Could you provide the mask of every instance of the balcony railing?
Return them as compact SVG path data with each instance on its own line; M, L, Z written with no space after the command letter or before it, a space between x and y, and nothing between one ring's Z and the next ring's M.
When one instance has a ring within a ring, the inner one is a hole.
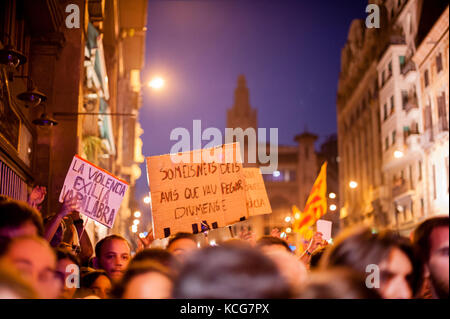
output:
M410 183L407 182L406 179L402 178L398 178L400 179L395 180L393 185L392 192L392 197L397 197L407 192L411 189L410 187Z
M401 66L401 74L405 76L406 75L411 71L415 71L416 69L415 64L412 60L408 60L406 63Z

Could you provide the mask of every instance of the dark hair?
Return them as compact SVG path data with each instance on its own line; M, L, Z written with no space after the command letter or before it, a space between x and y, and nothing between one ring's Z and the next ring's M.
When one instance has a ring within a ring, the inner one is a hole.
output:
M338 236L334 245L326 250L320 262L320 268L327 268L339 266L348 267L360 273L365 274L367 265L372 264L379 264L389 256L393 248L397 248L403 252L409 259L413 268L413 272L409 278L409 281L413 294L419 289L419 266L414 254L411 243L408 239L397 234L391 231L385 231L373 234L371 229L367 227L359 227L347 231Z
M284 240L280 238L272 236L264 236L257 240L257 247L269 246L274 245L280 245L285 247L288 252L292 252L287 242Z
M57 260L58 261L65 259L67 259L71 260L73 264L76 264L79 268L81 264L79 259L78 256L77 256L70 251L66 249L60 248L56 248L54 249L56 254Z
M108 278L109 281L109 278L104 270L90 270L92 271L85 272L81 275L80 280L80 288L90 288L94 283L100 276L104 276Z
M176 241L182 239L189 239L196 243L197 243L195 235L190 233L184 232L179 232L170 237L166 248L167 249Z
M43 223L42 218L39 212L26 204L22 202L10 199L8 200L0 201L0 229L8 227L20 227L25 223L29 221L33 223L37 230L38 235L42 237L44 232Z
M73 298L83 298L89 295L93 295L90 289L94 283L99 277L104 276L109 280L110 280L105 271L103 270L97 270L92 268L82 267L80 270L80 287L75 293Z
M369 289L365 284L365 280L362 275L347 268L340 267L318 272L314 272L310 274L307 282L300 290L297 296L298 299L381 299L380 295L373 289Z
M135 254L135 255L129 263L129 267L138 262L147 261L155 261L168 268L176 271L179 267L179 263L177 259L168 251L160 248L147 248L143 250Z
M206 299L239 299L288 298L292 296L291 288L282 276L274 262L267 257L261 252L253 248L233 246L217 246L205 248L194 253L187 258L174 285L173 298Z
M319 267L319 263L325 251L326 247L322 247L324 248L317 249L311 254L309 265L311 270L317 269Z
M127 286L132 279L137 276L148 273L155 272L165 276L171 281L173 281L173 276L169 270L169 269L165 267L159 263L152 261L141 261L133 264L128 267L125 273L120 281L115 285L113 289L112 294L115 298L122 298Z
M436 228L441 227L449 227L449 216L436 216L428 219L422 222L414 231L412 235L412 239L413 245L416 255L420 260L422 264L426 264L428 261L430 256L431 246L430 239L432 231Z
M109 241L114 240L121 240L125 241L130 248L131 251L131 246L127 239L119 235L114 234L105 237L98 242L97 243L95 247L95 254L97 258L101 258L100 257L102 251L103 245Z

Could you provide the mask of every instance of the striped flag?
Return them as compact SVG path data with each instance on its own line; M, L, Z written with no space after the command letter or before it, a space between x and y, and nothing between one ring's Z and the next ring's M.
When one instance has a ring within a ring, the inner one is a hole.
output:
M306 203L305 207L302 213L294 205L293 210L294 214L296 213L300 213L300 218L295 220L293 226L293 231L298 233L303 236L304 239L309 240L312 236L312 232L311 228L316 222L319 219L325 214L327 210L326 183L326 175L327 161L322 166L318 176L313 186L309 196Z

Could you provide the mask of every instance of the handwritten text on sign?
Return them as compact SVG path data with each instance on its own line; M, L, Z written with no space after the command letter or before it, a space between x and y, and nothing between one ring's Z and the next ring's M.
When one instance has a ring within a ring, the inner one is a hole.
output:
M90 218L110 228L112 227L117 213L127 190L128 184L109 173L97 167L93 164L80 157L75 155L68 172L58 201L62 202L66 196L69 200L76 197L80 204L80 212Z
M246 206L245 179L239 152L238 143L221 145L223 155L226 156L229 151L236 155L231 162L221 162L219 157L212 160L205 160L205 150L196 150L189 152L185 162L174 163L169 155L155 156L147 158L148 177L152 201L152 210L154 234L156 238L163 238L180 231L196 233L208 228L212 229L225 226L239 221L240 219L248 217ZM197 157L203 159L199 164L189 160Z
M272 212L270 203L267 194L260 168L248 167L250 168L243 168L245 179L246 187L247 203L247 207L249 216L252 216L264 214L268 214Z

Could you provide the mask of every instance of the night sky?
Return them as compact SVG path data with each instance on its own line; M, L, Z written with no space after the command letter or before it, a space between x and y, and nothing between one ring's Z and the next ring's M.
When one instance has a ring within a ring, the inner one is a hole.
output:
M192 121L199 118L202 122L202 128L217 127L223 132L226 124L226 110L232 106L238 74L245 74L250 94L250 105L258 110L258 127L277 127L279 132L279 144L295 145L294 136L306 129L319 135L319 144L328 135L336 132L336 96L341 50L345 43L352 18L366 18L365 8L368 2L364 0L323 1L257 0L206 0L198 1L149 0L148 8L145 64L141 80L146 82L154 76L162 76L167 83L162 91L153 91L147 87L143 87L143 103L139 116L144 132L142 136L144 156L166 154L177 141L170 141L170 132L177 127L183 127L192 132ZM142 176L138 181L136 198L140 203L148 191L145 165L141 164Z

